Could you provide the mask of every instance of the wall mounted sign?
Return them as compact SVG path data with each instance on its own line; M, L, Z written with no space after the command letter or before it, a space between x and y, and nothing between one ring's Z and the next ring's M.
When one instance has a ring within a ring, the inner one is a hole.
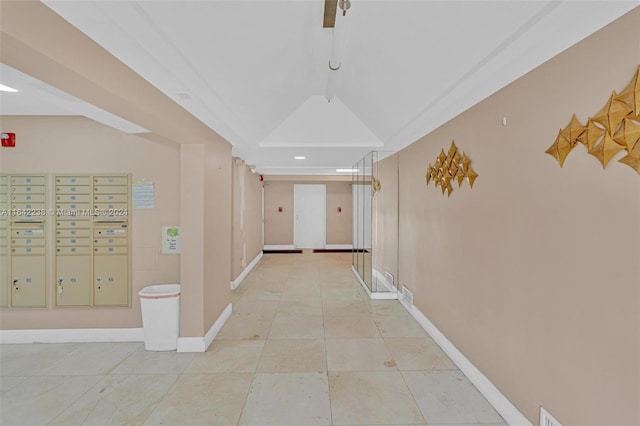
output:
M181 250L180 233L180 226L162 226L162 254L179 254Z
M141 181L134 181L132 184L132 191L133 205L134 209L154 209L154 186L153 182L143 180Z

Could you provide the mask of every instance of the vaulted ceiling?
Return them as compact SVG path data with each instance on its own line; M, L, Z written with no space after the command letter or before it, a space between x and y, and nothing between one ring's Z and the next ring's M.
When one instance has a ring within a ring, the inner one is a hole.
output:
M46 0L45 4L233 145L233 151L263 174L335 173L336 168L349 167L370 150L397 151L638 5L638 1L507 1L353 0L345 17L338 13L337 20L345 35L340 69L336 72L335 98L329 103L326 98L333 29L323 27L324 0L184 1L63 1ZM85 102L69 100L68 96L4 65L0 69L1 80L28 81L26 94L44 97L32 113L54 113L56 106L68 114L81 114L136 134L146 130L138 123L126 121L130 118L102 111ZM30 102L2 95L1 114L28 114ZM305 156L306 160L295 160L293 156Z

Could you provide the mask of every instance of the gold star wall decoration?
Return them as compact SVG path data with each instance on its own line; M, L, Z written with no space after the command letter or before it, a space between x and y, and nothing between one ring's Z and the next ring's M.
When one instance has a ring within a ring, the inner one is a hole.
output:
M381 182L376 178L372 176L372 189L374 194L381 190Z
M589 153L596 157L605 169L613 157L625 149L628 154L618 161L632 168L640 175L640 65L634 76L619 95L614 91L605 105L592 117L588 119L586 126L582 125L574 114L570 122L565 128L560 130L555 141L545 152L555 158L562 167L571 150L580 142L586 146Z
M471 161L465 153L459 151L453 140L446 154L443 148L432 166L431 162L427 168L425 179L427 186L433 181L435 187L440 187L443 196L446 192L449 197L454 189L452 182L457 182L460 188L465 179L468 181L471 189L478 175L471 166Z
M635 170L640 174L640 143L636 143L634 148L630 151L629 151L627 155L618 161L627 165L631 167Z

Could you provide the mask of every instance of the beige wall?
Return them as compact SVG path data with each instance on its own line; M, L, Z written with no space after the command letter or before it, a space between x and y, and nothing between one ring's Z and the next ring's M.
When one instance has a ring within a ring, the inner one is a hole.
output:
M132 308L115 308L67 309L50 307L46 309L5 309L0 312L2 329L110 328L141 327L140 303L136 293L148 284L177 283L182 284L181 307L181 337L203 336L230 302L229 275L231 256L228 249L231 245L231 153L229 144L194 144L190 145L160 144L120 132L87 119L76 117L12 117L2 116L2 128L11 128L18 136L18 146L14 150L3 149L0 158L0 170L4 173L100 173L131 172L134 180L145 179L154 183L155 208L151 210L133 210L132 224L133 258ZM161 226L177 224L182 226L182 251L180 255L161 255ZM52 287L48 286L49 300L52 300ZM49 265L49 275L53 277L53 265Z
M541 404L564 425L640 425L640 307L640 175L614 159L606 169L580 145L568 156L563 169L545 152L575 112L581 123L601 109L613 90L620 91L630 81L640 62L640 8L549 61L399 153L400 187L399 281L413 290L415 304L461 351L535 425ZM479 176L472 190L466 183L448 198L432 185L425 187L425 169L452 140L469 155ZM502 116L507 116L507 126L502 126Z
M326 244L346 245L352 244L353 214L353 205L352 186L351 182L326 182ZM341 211L337 211L339 207Z
M272 182L267 180L264 185L264 245L293 245L294 238L293 233L294 222L293 219L293 182ZM278 211L281 206L282 211Z
M231 262L231 254L229 248L231 244L231 214L232 168L231 145L226 144L206 144L205 149L205 208L204 245L205 271L203 284L204 288L204 333L206 333L230 303L231 295L229 280L229 274Z
M109 328L130 327L141 327L140 303L136 292L148 285L166 283L178 283L180 279L180 255L161 255L161 226L179 224L179 167L179 145L160 145L132 135L128 135L87 119L78 117L36 117L2 116L0 122L1 129L9 129L17 135L17 148L0 150L0 172L6 173L132 173L133 180L146 179L154 183L155 194L155 208L150 210L133 210L132 221L133 275L131 308L76 308L18 309L0 311L1 329ZM53 265L49 262L49 282L53 283ZM49 301L54 300L50 284L47 288Z
M180 337L203 337L230 303L229 273L231 262L231 210L232 166L230 145L223 144L192 144L180 146L181 183L180 212L182 221L181 280L182 288Z
M206 261L204 248L206 235L204 231L205 223L205 147L201 144L180 145L180 195L181 241L180 280L181 286L180 337L196 337L205 335L205 328L203 323L204 311L204 294L205 268Z
M352 226L353 222L352 211L351 177L326 177L322 176L306 177L298 177L294 176L288 177L272 176L265 176L265 182L264 187L265 245L294 245L294 184L326 184L326 244L352 244ZM338 214L337 207L341 207L342 211ZM283 211L279 213L279 207L283 207Z
M234 158L232 175L233 183L232 197L233 201L232 222L232 239L231 280L236 279L253 259L260 254L263 248L262 237L262 183L260 179L260 175L252 173L249 167L240 158Z

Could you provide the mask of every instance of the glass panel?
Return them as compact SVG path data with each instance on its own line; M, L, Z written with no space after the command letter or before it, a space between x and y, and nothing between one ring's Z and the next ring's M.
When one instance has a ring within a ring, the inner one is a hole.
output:
M353 178L353 185L352 189L353 193L353 212L354 216L353 243L353 265L358 275L362 277L360 267L361 263L359 250L360 244L360 225L361 221L360 206L360 176L359 174L360 166L359 162L353 165L353 170L352 174Z
M394 292L397 285L398 219L398 156L387 152L374 152L373 175L372 219L372 265L373 287L375 292Z
M357 173L354 171L352 171L352 217L352 258L352 266L355 272L358 270L357 261L357 253L356 249L357 245L357 224L358 220L357 207ZM357 165L354 165L352 170L355 170Z
M363 281L372 292L384 292L395 291L397 270L398 226L398 156L388 152L381 153L374 151L368 154L353 166L352 183L354 221L353 248L352 263L355 270Z
M363 233L363 240L362 251L364 267L363 268L363 280L370 290L373 291L373 284L371 262L371 243L372 231L371 227L372 223L372 189L371 185L373 157L373 151L365 156L363 164L362 200L363 204L363 223L362 227Z
M358 252L359 274L362 279L365 280L365 271L364 248L364 241L365 237L364 230L365 211L364 196L364 171L365 157L358 162L358 214L359 218L358 231Z
M353 243L352 264L354 269L371 292L396 292L398 239L398 156L392 153L372 151L355 164L352 176L353 210Z

